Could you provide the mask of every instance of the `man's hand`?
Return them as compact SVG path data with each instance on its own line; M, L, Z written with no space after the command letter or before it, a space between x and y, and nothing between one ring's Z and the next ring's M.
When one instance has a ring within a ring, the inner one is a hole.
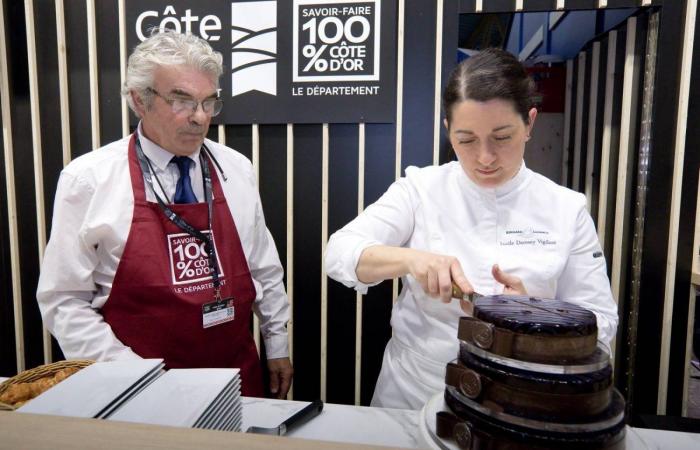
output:
M279 399L285 399L290 388L294 372L289 357L282 358L268 359L267 363L269 371L270 381L270 392Z
M504 290L503 294L508 295L527 295L527 292L521 279L520 278L502 271L498 265L494 264L492 268L492 275L496 281L504 285Z

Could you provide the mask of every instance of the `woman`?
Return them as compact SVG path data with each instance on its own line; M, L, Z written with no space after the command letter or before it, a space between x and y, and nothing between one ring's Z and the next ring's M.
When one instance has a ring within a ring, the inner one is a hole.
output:
M523 157L537 114L532 102L535 87L522 65L510 54L500 49L488 49L464 61L453 72L443 95L446 128L458 161L425 168L407 167L405 177L395 182L378 201L329 239L326 262L327 275L363 293L372 285L389 278L402 277L403 289L392 310L393 335L386 348L372 406L418 409L435 393L444 389L445 364L458 356L457 326L459 317L471 313L471 303L450 300L453 282L465 293L496 294L521 294L566 300L592 310L597 316L599 341L608 346L617 326L617 308L611 293L604 260L591 217L587 212L585 196L560 186L526 168Z

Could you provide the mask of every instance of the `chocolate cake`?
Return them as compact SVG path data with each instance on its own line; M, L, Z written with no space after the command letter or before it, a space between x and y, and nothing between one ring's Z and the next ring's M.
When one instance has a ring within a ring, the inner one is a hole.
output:
M450 411L437 412L436 428L439 438L454 439L460 448L470 449L595 448L616 449L624 447L624 400L611 384L612 372L608 353L597 345L597 330L595 314L581 307L563 301L521 296L501 296L478 297L475 301L473 317L461 317L458 332L460 350L458 358L447 364L445 402Z

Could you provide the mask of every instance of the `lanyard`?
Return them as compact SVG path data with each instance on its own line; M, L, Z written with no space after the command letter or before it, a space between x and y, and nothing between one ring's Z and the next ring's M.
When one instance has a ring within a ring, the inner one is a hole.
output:
M206 158L201 151L199 156L204 182L204 194L208 210L208 226L210 231L209 236L196 229L173 211L167 205L154 189L152 178L156 175L151 173L147 158L143 152L137 132L136 134L136 151L138 160L145 179L149 187L153 193L160 208L168 219L181 229L190 235L204 242L205 247L208 257L208 265L212 272L212 278L216 300L221 300L220 289L219 270L215 247L213 240L212 220L213 216L212 200L213 196L212 180L209 165ZM203 146L207 154L209 150Z

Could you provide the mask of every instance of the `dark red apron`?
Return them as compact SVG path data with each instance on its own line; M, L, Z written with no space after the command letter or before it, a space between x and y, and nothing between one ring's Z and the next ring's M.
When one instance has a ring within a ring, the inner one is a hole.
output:
M241 368L242 394L248 396L263 396L262 375L255 344L249 328L249 322L255 290L236 227L225 198L216 171L210 161L213 190L213 233L220 271L222 298L234 297L234 320L207 328L203 327L202 306L214 301L214 291L201 241L188 235L166 217L157 204L146 201L144 181L135 150L135 136L131 137L128 150L130 175L134 196L134 213L127 241L113 283L109 298L102 309L104 318L119 339L142 358L163 358L168 368ZM207 203L167 205L197 230L209 229Z

